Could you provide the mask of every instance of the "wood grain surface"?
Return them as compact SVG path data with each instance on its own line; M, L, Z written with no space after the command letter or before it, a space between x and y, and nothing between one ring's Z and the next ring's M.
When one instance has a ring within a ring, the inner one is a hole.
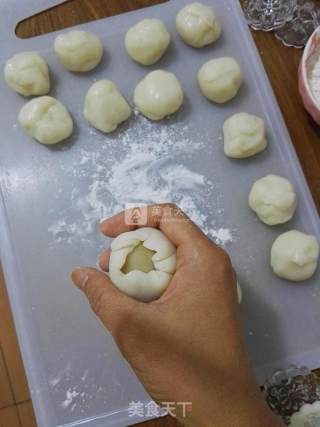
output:
M294 144L318 209L320 212L320 128L315 125L312 120L304 110L297 88L297 71L302 51L284 47L271 33L253 32L253 35L281 108ZM69 0L63 4L36 15L19 23L16 29L16 34L23 38L30 37L109 16L119 14L123 12L164 2L166 0ZM150 427L170 427L177 426L176 421L168 418L148 422L142 425ZM7 416L14 417L9 411Z

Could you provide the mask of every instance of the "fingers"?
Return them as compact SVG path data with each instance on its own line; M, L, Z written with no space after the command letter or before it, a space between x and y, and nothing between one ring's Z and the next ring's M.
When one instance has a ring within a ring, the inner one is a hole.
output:
M134 214L135 208L122 212L106 220L101 223L101 229L102 233L108 236L113 237L125 232L134 230L141 227L151 227L158 228L177 246L195 239L206 238L199 228L174 204L161 204L140 208L139 217L136 224L132 219Z
M108 249L106 250L100 254L98 261L98 264L101 269L101 270L106 272L109 271L109 263L111 252L111 251L112 250Z
M114 335L134 312L145 309L144 308L143 304L127 296L117 289L105 274L92 268L77 268L72 273L72 281L78 288L84 292L93 310L108 330Z

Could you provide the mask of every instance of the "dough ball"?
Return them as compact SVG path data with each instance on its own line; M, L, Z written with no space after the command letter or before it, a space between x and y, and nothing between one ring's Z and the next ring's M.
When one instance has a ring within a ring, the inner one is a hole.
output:
M100 63L103 53L103 46L99 38L95 35L89 32L76 30L73 30L57 36L54 42L54 49L60 61L67 70L75 72L86 72L92 70Z
M271 265L273 270L276 275L282 278L293 281L301 281L306 280L313 276L317 267L319 255L319 245L317 240L314 236L305 234L301 232L293 230L280 235L275 241L271 250Z
M136 87L134 93L134 102L139 111L148 118L152 120L160 120L167 116L176 112L181 106L183 102L183 92L180 84L174 74L161 70L157 70L148 74Z
M250 157L264 150L267 146L267 142L264 121L259 117L245 113L238 113L226 120L223 127L224 135L224 151L226 156L233 158L241 159Z
M271 175L267 175L254 183L249 196L249 205L263 223L271 226L285 223L289 221L294 215L297 205L297 196L291 182L281 176Z
M114 284L124 293L138 300L146 302L152 301L160 297L167 288L176 269L176 248L160 230L146 227L134 231L121 234L111 243L111 252L109 264L109 275Z
M94 127L103 132L109 133L115 130L119 124L123 122L129 118L131 114L131 108L114 83L109 80L101 80L94 83L89 89L85 98L84 111L84 115L88 122Z
M176 25L177 31L183 40L188 44L196 48L201 48L214 42L220 37L221 31L221 25L212 7L196 2L184 7L178 14L176 18Z
M151 65L157 62L163 55L169 46L171 37L166 27L162 21L157 19L144 19L131 28L127 33L125 39L125 47L130 57L137 62L144 65Z
M48 66L45 60L38 54L34 52L22 52L15 55L5 62L4 75L6 83L14 90L20 94L26 96L39 95L43 95L48 93L50 89L50 83Z
M243 78L241 69L239 63L233 58L225 57L211 60L202 66L198 74L198 80L202 94L211 101L218 103L224 103L230 100L236 96L241 86Z
M71 135L73 128L73 122L71 117L64 105L55 98L48 96L43 96L34 99L25 104L20 111L18 118L18 121L28 134L39 142L46 145L50 145L58 143L66 139Z

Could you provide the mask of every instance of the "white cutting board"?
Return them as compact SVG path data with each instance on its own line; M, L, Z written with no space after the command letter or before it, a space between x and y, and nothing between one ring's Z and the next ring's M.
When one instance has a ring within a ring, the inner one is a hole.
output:
M275 369L292 363L307 364L311 369L320 365L320 304L319 271L309 283L294 285L276 278L269 267L269 250L277 234L292 228L313 233L320 238L319 219L274 96L237 0L207 1L217 9L223 28L223 36L217 43L203 50L195 50L185 45L175 33L175 15L187 0L173 0L166 4L82 25L81 28L93 31L101 37L107 53L98 69L84 75L73 75L62 68L52 50L55 33L24 40L17 39L12 32L16 21L37 11L33 1L1 1L0 51L2 66L5 59L22 50L37 50L48 60L53 82L52 94L65 103L76 121L75 134L68 143L49 149L31 140L17 125L17 114L25 101L0 81L1 99L0 129L1 133L0 176L1 188L0 208L1 222L0 232L1 255L20 343L39 426L48 427L83 425L92 427L129 425L143 419L128 417L128 402L150 400L107 334L90 310L82 294L70 284L70 271L77 265L95 265L98 253L110 243L99 234L98 225L101 218L123 208L126 203L151 202L167 199L178 202L208 231L224 240L238 272L244 295L242 310L247 344L260 382ZM151 123L136 115L113 136L105 136L91 129L83 120L82 107L85 91L95 79L112 78L131 102L134 87L148 70L134 63L127 57L123 44L124 34L130 26L144 17L158 17L166 21L174 42L165 57L153 68L164 68L175 72L182 84L186 95L185 105L177 115L162 123ZM279 173L292 180L299 194L299 207L296 217L287 225L269 228L260 223L247 207L247 196L253 181L268 173ZM239 111L259 114L266 120L270 145L266 153L246 161L231 161L223 156L222 125L227 116ZM224 106L212 105L200 94L196 80L197 69L208 59L227 55L235 56L244 68L245 82L237 98ZM40 2L44 8L58 2Z

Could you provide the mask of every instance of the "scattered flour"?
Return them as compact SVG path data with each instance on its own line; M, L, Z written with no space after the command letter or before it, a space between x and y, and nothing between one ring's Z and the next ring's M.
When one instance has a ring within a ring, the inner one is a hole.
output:
M74 408L75 409L74 402L73 404L75 397L76 399L78 395L79 397L79 392L78 392L74 389L70 389L66 391L66 398L62 403L61 405L64 409L69 407L72 403Z
M215 184L198 171L193 170L194 158L201 151L208 151L207 145L195 130L186 125L167 122L158 126L139 115L135 115L133 121L128 128L121 131L114 137L107 137L92 129L88 130L89 138L93 142L92 151L82 148L70 167L71 181L75 183L70 195L71 208L53 221L48 230L52 235L55 243L71 243L78 239L85 240L91 245L101 219L108 217L124 209L129 204L147 204L169 202L176 202L204 232L219 244L225 245L233 240L232 231L226 228L215 229L212 217L223 216L223 209ZM215 205L215 212L212 212L213 201ZM98 149L94 146L94 142L98 142Z

